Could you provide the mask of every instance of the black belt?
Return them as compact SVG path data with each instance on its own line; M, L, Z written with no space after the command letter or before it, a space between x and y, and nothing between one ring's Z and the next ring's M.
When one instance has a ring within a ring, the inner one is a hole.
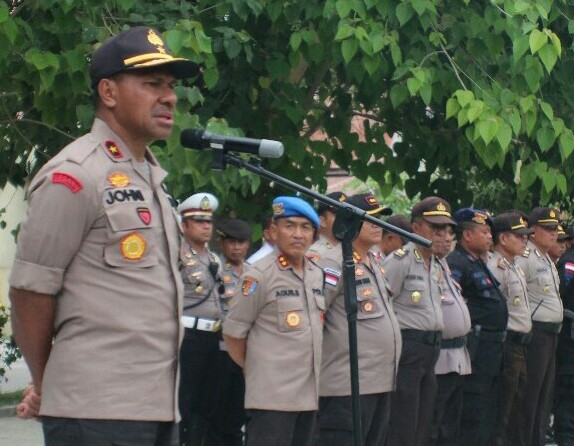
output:
M419 342L430 345L440 345L442 336L442 331L427 331L412 329L401 329L402 340L410 340Z
M472 329L476 337L481 341L485 341L498 342L502 343L506 338L506 330L492 330L487 328L481 327L483 326L476 324Z
M465 335L460 337L449 339L442 339L441 342L441 349L451 349L465 347L467 344L467 336Z
M519 332L509 330L507 331L506 340L508 341L516 344L527 345L529 344L532 338L532 334L530 331L529 333Z
M534 321L532 322L533 328L555 334L559 334L561 330L562 326L562 323L546 322Z

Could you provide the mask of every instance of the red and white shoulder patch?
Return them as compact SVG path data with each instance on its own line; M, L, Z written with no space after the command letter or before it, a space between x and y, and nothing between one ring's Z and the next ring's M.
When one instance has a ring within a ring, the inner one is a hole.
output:
M83 187L82 182L69 173L63 172L53 172L51 181L55 184L61 184L65 186L69 189L74 193L79 192Z

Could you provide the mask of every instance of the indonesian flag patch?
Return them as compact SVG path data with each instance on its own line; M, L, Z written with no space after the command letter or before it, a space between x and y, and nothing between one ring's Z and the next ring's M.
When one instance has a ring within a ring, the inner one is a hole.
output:
M326 283L333 286L336 286L338 282L341 275L341 272L337 270L330 268L326 267L325 269L324 267L325 281Z

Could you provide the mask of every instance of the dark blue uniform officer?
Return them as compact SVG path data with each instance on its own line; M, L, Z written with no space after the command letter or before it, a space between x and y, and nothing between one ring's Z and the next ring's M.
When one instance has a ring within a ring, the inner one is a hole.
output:
M458 224L457 230L458 240L457 247L447 258L453 279L460 284L463 296L466 300L471 318L472 329L468 341L468 349L471 357L472 373L466 380L464 387L464 397L460 444L481 446L491 444L496 410L497 382L502 370L503 348L508 318L507 302L499 289L495 278L486 265L485 261L492 245L491 227L492 223L486 212L470 208L465 208L458 211L453 215Z

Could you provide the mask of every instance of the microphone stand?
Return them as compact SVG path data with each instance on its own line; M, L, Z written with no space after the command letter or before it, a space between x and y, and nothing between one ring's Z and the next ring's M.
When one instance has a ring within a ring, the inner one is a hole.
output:
M211 148L215 149L212 168L216 170L224 170L227 163L239 168L243 168L249 171L328 205L336 209L336 216L333 228L333 235L342 243L343 263L342 275L344 282L345 310L347 315L349 342L351 393L353 421L353 446L362 446L362 436L358 360L357 325L357 303L355 281L355 268L354 264L352 242L357 236L364 220L391 232L395 233L408 240L426 247L431 247L431 242L426 239L368 215L365 211L344 202L337 201L306 188L285 178L272 173L261 167L261 160L252 157L248 160L226 153L223 142L211 142Z

